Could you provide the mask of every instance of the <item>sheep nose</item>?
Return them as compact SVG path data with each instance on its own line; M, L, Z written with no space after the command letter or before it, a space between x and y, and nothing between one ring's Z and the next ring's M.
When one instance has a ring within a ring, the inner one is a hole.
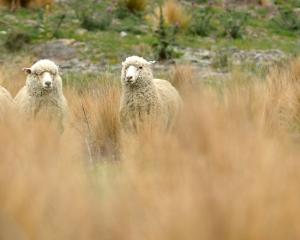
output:
M50 81L46 81L45 84L47 87L51 86L51 82Z
M132 80L133 76L127 76L127 80Z

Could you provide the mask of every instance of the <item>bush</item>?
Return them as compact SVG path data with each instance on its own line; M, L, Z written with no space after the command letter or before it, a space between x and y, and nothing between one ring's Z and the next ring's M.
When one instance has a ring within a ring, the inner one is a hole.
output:
M131 12L135 13L137 12L141 12L145 10L148 2L148 0L119 0L118 4L119 8L123 9L127 9Z
M209 36L210 33L213 28L211 21L213 16L208 7L204 9L201 9L196 11L193 15L193 20L190 29L192 33L203 37Z
M90 16L84 15L82 18L81 22L81 26L89 31L102 30L102 31L107 29L111 25L112 19L112 18L111 14L104 14L102 15L96 15Z
M40 38L49 39L55 37L55 38L59 37L59 31L64 21L66 16L65 14L61 14L53 16L50 19L47 9L40 9L38 13L38 17L37 19L38 25L37 29L32 32L36 32L36 37Z
M289 5L292 7L300 7L300 1L298 0L290 0L288 1ZM277 5L285 5L287 2L286 0L274 0L274 3Z
M25 45L31 42L31 36L27 32L11 31L7 36L7 38L4 44L5 47L10 51L15 52L20 50L24 48Z
M286 6L279 7L279 14L277 17L273 18L273 20L280 28L285 29L289 31L299 31L300 29L300 18L294 11L292 7L285 5Z
M240 38L244 35L244 31L247 19L248 19L248 15L245 13L236 11L231 9L227 9L226 13L222 15L220 20L223 25L223 30L222 35L225 36L230 37L234 39Z
M114 12L115 16L120 19L124 19L132 15L128 10L128 9L125 4L121 4L119 3L116 8Z
M118 23L120 24L115 24L113 28L113 30L118 32L125 31L125 32L134 34L139 35L144 34L147 30L140 27L141 24L143 24L143 20L140 16L135 14L132 14L127 16Z
M175 36L178 30L176 26L169 27L165 25L165 20L162 7L160 5L160 9L159 22L158 28L155 33L156 40L154 44L153 45L156 57L159 60L164 60L172 58L175 54L174 49L175 40Z
M79 19L81 26L82 27L90 31L101 30L106 30L111 24L113 17L113 7L111 6L106 9L105 10L103 3L99 3L99 5L97 0L88 0L86 1L74 0L70 2L71 8L73 8L75 12L76 17Z

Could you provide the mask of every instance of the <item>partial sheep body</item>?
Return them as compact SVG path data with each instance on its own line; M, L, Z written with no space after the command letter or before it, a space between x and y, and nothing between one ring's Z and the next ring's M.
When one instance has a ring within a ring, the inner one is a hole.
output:
M138 130L140 123L147 121L156 126L168 129L172 127L174 123L182 105L182 102L178 92L168 81L160 79L153 79L151 67L151 63L140 57L134 56L126 59L123 63L121 78L122 86L122 95L120 109L120 117L122 125L125 130Z
M57 121L60 129L63 129L68 110L68 105L66 100L63 94L62 85L62 80L59 75L58 68L52 61L48 60L41 60L36 63L30 68L25 68L24 70L27 74L26 84L18 93L15 98L16 105L20 112L26 115L31 118L41 118L46 119L52 121Z
M182 101L180 96L178 92L169 81L164 80L160 79L153 79L154 83L158 93L161 103L161 109L165 124L168 127L172 127L182 107Z
M12 110L14 106L14 102L12 97L10 93L4 88L0 86L0 118L2 118L7 112L8 111Z

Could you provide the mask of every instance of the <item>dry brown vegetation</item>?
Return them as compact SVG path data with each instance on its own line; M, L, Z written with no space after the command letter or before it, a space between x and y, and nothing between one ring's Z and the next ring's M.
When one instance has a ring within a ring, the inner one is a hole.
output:
M46 122L25 122L10 115L0 126L0 239L7 239L150 239L296 239L300 238L299 217L300 185L299 146L299 128L300 64L299 59L282 68L274 68L265 81L247 78L241 73L234 75L221 91L202 85L188 88L190 92L184 96L185 108L173 133L167 134L156 131L144 131L134 136L120 137L118 119L119 86L108 83L79 90L66 86L66 95L71 106L72 125L61 136ZM176 69L174 82L193 78L191 69L182 67ZM91 151L98 146L100 150L91 156L86 145L91 145ZM113 156L119 150L117 162Z
M119 0L119 4L122 4L126 6L130 11L135 12L139 11L143 11L145 10L147 5L149 1L147 0Z
M224 0L224 3L227 4L233 3L236 4L258 4L264 6L272 6L273 2L272 0Z
M187 28L191 20L191 18L187 13L181 4L176 0L167 0L163 5L163 16L165 17L166 23L170 24L171 25L177 26L180 28Z
M180 2L176 0L166 0L162 5L162 11L165 23L170 26L175 26L180 29L186 29L188 28L191 21L191 17L188 13L188 12ZM149 14L146 18L152 26L158 26L160 15L160 10L158 6L154 11L154 14L150 15Z
M55 2L52 0L0 0L0 5L7 6L13 11L14 11L20 8L21 7L27 7L31 8L42 7L49 5L51 5Z
M181 94L189 94L197 83L199 79L197 79L197 74L196 69L189 65L177 65L173 68L171 82L175 87Z

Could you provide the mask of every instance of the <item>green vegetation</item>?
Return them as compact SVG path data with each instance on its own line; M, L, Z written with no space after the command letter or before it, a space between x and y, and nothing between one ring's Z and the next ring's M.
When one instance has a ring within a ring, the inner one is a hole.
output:
M193 11L193 18L194 20L191 25L190 28L191 33L198 35L202 37L206 37L209 36L213 29L214 30L215 28L212 23L213 17L212 8L208 7L195 11Z
M279 27L287 32L294 32L299 33L300 31L300 16L297 14L295 12L292 7L288 6L284 6L279 8L279 15L275 17L274 18L273 20Z
M165 60L174 57L175 54L173 50L173 46L175 42L175 36L177 32L177 30L176 26L172 26L170 27L166 26L163 14L162 6L160 6L159 22L158 27L155 33L156 40L154 44L153 43L154 50L156 54L156 58L160 60Z
M12 51L25 51L30 44L42 43L54 38L69 38L86 43L86 49L80 53L82 58L88 58L94 62L104 57L110 63L119 62L120 58L125 55L137 54L164 59L178 56L175 50L175 46L182 48L188 47L197 48L212 48L221 49L229 45L243 49L279 49L295 55L300 52L298 41L300 25L300 19L299 14L295 12L295 7L299 7L298 1L276 1L272 9L252 6L246 9L237 7L233 9L225 9L217 5L206 6L204 1L197 1L193 4L186 4L181 6L193 13L188 29L176 31L176 26L172 28L166 27L163 32L157 16L155 21L149 21L158 5L146 5L147 1L100 1L84 1L74 0L67 4L57 4L51 9L41 9L37 10L21 9L13 14L4 8L0 9L0 45L5 46L0 49L0 53L8 54ZM141 4L140 7L134 4Z
M220 19L223 24L223 31L220 33L225 37L229 37L235 39L242 38L245 33L247 18L248 20L248 14L244 12L237 11L232 9L229 9L221 15L221 19Z

